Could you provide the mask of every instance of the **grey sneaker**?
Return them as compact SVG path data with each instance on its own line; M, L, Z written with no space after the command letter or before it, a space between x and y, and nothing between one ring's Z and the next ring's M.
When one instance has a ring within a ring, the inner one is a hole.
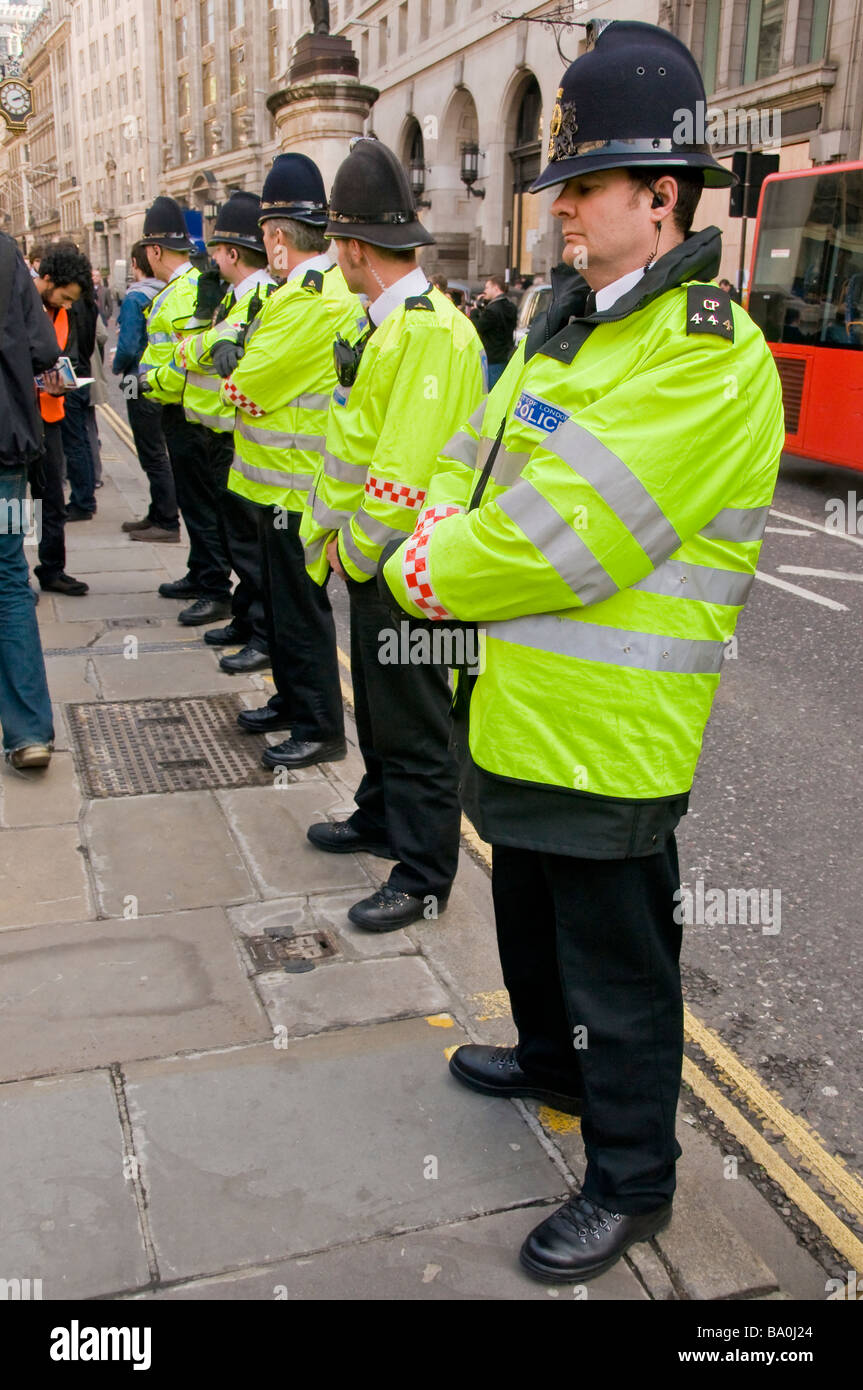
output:
M26 770L32 768L42 768L47 766L51 760L53 745L49 744L37 743L21 747L6 753L6 760L14 768L18 770Z

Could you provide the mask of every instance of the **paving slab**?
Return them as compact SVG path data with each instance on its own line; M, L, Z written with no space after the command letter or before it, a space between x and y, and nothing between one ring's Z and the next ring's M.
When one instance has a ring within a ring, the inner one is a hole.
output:
M93 596L143 593L156 591L160 583L167 581L171 576L160 566L152 569L142 568L121 572L114 570L107 573L89 573L86 580Z
M38 583L31 571L31 585L38 597L36 608L37 619L40 629L45 624L56 620L56 612L53 602L53 597L50 593L39 590ZM28 560L32 571L32 567L39 560L34 550L33 556L28 555L25 548L25 556Z
M364 931L347 922L346 913L357 900L359 889L338 894L300 895L258 903L249 903L228 910L228 917L235 931L243 937L260 936L269 928L288 927L298 934L324 929L334 940L340 953L350 960L416 954L416 949L404 930L380 934Z
M16 1083L0 1087L0 1228L3 1232L2 1277L41 1278L44 1300L79 1299L139 1287L149 1282L148 1266L140 1234L133 1188L124 1176L124 1142L109 1074L102 1072L50 1081Z
M100 655L92 658L106 700L175 697L180 690L186 696L241 690L249 687L248 677L231 676L219 670L214 649L206 647L202 641L200 650L163 653L149 653L140 651L134 660L121 655ZM116 629L116 639L122 642L122 633Z
M45 826L76 822L80 812L82 799L71 754L55 751L48 768L17 772L5 763L0 766L0 825L8 827Z
M77 923L72 927L36 927L0 935L0 972L3 978L2 1049L0 1053L0 1079L76 1071L123 1061L272 1038L272 1030L241 965L225 916L219 909L106 922Z
M48 686L51 697L62 702L90 702L100 699L99 681L91 658L86 654L72 656L46 657L45 663Z
M715 1207L699 1199L697 1177L680 1164L672 1224L656 1238L657 1244L675 1270L677 1279L689 1299L711 1300L767 1293L776 1288L780 1281L738 1231Z
M87 577L88 584L90 575L133 571L139 572L162 568L162 557L153 545L139 542L127 541L110 546L84 546L74 552L77 577Z
M95 915L91 907L84 857L80 850L80 834L78 825L4 830L0 860L0 930L90 919Z
M104 647L121 647L128 637L134 637L142 648L158 644L172 643L188 645L194 644L196 651L200 645L205 651L209 650L196 630L181 625L175 619L162 622L154 622L144 625L132 619L126 626L114 626L102 632L93 645L93 653L99 653Z
M97 639L103 630L104 624L98 621L69 624L51 620L40 624L40 634L43 652L47 653L52 649L86 648Z
M188 605L188 601L163 599L153 587L152 592L142 593L108 594L91 592L82 598L54 594L57 617L64 623L88 622L96 619L155 616L161 619L176 613Z
M449 997L420 957L395 958L381 960L322 963L303 973L268 972L257 975L257 984L263 1004L274 1027L281 1025L291 1038L348 1026L416 1015L434 1015L449 1008Z
M313 848L306 838L307 828L312 822L323 818L334 797L331 785L322 775L311 781L276 787L241 788L236 790L221 790L216 794L231 825L262 898L279 898L302 891L307 893L356 885L360 898L369 890L369 881L354 856L327 854Z
M511 1106L490 1104L452 1082L446 1071L439 1030L418 1019L329 1034L280 1048L256 1046L201 1057L130 1064L126 1069L129 1109L162 1279L188 1278L319 1250L335 1244L557 1198L566 1184ZM218 1212L218 1220L201 1220L202 1212Z
M85 826L101 909L109 917L122 917L130 896L136 901L139 916L214 905L232 904L257 896L217 803L208 792L179 792L171 794L97 800L88 805Z
M86 523L86 529L83 533L68 527L66 531L66 544L67 554L77 557L98 550L115 550L133 544L137 550L142 543L130 542L126 534L122 532L120 522L107 526L100 526L97 513L96 525ZM123 520L129 519L124 515Z
M444 1225L428 1230L357 1243L339 1249L271 1265L265 1270L245 1271L134 1297L150 1301L355 1301L478 1301L487 1300L563 1302L646 1301L648 1296L631 1270L622 1261L606 1274L583 1286L541 1284L522 1271L517 1259L520 1246L531 1229L549 1214L547 1207L533 1207Z

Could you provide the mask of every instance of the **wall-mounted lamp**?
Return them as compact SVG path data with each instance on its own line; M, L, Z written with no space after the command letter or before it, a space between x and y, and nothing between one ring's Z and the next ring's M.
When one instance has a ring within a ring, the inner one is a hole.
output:
M461 169L460 174L461 180L465 185L469 196L473 196L484 199L486 195L486 190L473 188L479 176L479 164L480 152L477 143L462 144L461 159Z
M217 219L220 209L220 205L214 202L207 202L204 207L204 216L208 219L213 220Z
M428 208L432 206L430 200L425 200L422 196L425 190L425 183L426 169L423 157L416 157L411 160L409 168L409 177L412 194L417 208Z

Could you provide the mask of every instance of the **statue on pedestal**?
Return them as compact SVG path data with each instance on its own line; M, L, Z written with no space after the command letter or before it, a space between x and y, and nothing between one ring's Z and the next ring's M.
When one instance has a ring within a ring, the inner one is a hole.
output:
M315 34L330 35L330 9L328 0L310 0L310 5L313 30Z

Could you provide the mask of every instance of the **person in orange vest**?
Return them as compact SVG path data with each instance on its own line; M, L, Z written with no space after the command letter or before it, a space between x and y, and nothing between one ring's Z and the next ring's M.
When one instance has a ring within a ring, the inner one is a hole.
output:
M60 424L64 414L64 394L56 372L43 376L44 389L39 389L39 402L44 434L43 453L30 467L30 485L34 499L41 503L41 529L38 547L38 563L35 570L41 589L76 596L86 595L89 586L65 573L65 539L66 507L63 486L64 458ZM67 243L51 247L42 258L34 281L47 313L52 320L61 353L65 352L69 334L69 307L80 298L92 276L87 258Z

